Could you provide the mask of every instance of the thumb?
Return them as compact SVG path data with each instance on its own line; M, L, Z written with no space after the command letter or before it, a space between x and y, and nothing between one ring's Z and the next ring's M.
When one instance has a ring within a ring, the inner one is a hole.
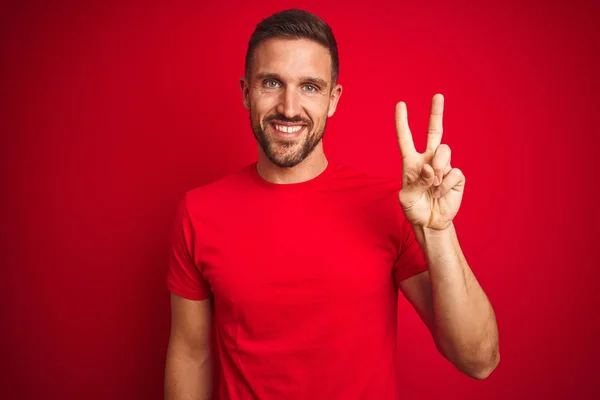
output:
M400 194L400 201L404 207L409 207L409 208L422 198L423 194L433 185L434 175L434 170L429 164L425 164L422 168L419 177L409 185L401 189Z
M413 190L421 194L428 190L433 184L435 174L433 168L428 164L424 164L421 170L419 177L413 182L411 186L412 186Z

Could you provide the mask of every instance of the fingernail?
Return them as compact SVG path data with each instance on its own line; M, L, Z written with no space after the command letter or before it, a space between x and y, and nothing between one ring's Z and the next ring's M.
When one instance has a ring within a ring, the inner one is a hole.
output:
M438 186L440 183L440 181L438 177L436 175L434 178L433 184L434 186Z

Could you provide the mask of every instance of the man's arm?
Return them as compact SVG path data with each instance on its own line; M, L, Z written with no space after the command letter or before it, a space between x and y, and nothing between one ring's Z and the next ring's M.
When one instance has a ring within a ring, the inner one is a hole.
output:
M171 293L171 307L172 317L170 338L167 352L165 376L165 400L210 400L212 391L211 329L212 321L212 305L210 299L199 301L189 300Z
M486 295L479 284L466 261L459 244L453 224L445 230L441 231L414 226L415 234L425 254L429 270L400 282L400 289L430 330L440 353L464 373L476 379L485 379L496 367L500 361L497 326L494 311Z
M420 153L416 151L408 123L406 104L400 101L396 106L396 128L403 162L402 171L402 188L398 195L406 219L412 224L417 239L425 255L430 272L407 279L399 284L400 288L427 324L441 353L460 370L475 378L484 379L494 370L499 361L497 325L492 307L469 267L460 247L453 223L462 201L466 179L461 169L451 167L451 150L448 145L442 144L444 97L437 93L432 100L425 153Z

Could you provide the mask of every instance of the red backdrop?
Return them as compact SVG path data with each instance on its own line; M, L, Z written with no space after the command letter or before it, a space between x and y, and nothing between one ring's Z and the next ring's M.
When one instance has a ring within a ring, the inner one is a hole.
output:
M247 41L257 21L275 11L297 5L325 17L337 36L341 58L340 82L345 89L335 116L329 122L324 147L331 158L378 174L400 174L401 161L394 130L394 103L406 100L417 147L423 149L431 97L438 91L446 96L444 141L453 148L453 166L460 167L468 178L465 198L456 222L467 258L495 306L500 330L502 364L486 382L464 377L438 355L425 328L405 300L400 301L399 376L405 399L539 399L592 399L599 395L598 261L599 209L597 201L599 138L599 2L591 1L473 3L371 0L365 3L329 5L322 1L288 2L162 2L110 5L103 2L11 2L0 12L2 101L0 105L2 198L1 358L3 399L162 399L164 359L169 327L168 295L164 281L168 232L178 200L187 189L209 182L256 159L256 149L238 87Z

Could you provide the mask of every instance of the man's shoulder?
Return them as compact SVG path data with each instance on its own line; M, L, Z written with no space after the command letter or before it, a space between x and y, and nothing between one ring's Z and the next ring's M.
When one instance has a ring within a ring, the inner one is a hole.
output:
M338 182L346 182L341 185L337 184L338 190L340 186L347 189L343 194L343 199L352 207L358 207L361 211L362 217L367 217L376 222L383 232L393 232L395 236L398 232L398 226L405 226L405 217L398 198L398 194L402 186L402 176L400 170L396 176L392 170L376 169L358 166L338 165L337 170Z

